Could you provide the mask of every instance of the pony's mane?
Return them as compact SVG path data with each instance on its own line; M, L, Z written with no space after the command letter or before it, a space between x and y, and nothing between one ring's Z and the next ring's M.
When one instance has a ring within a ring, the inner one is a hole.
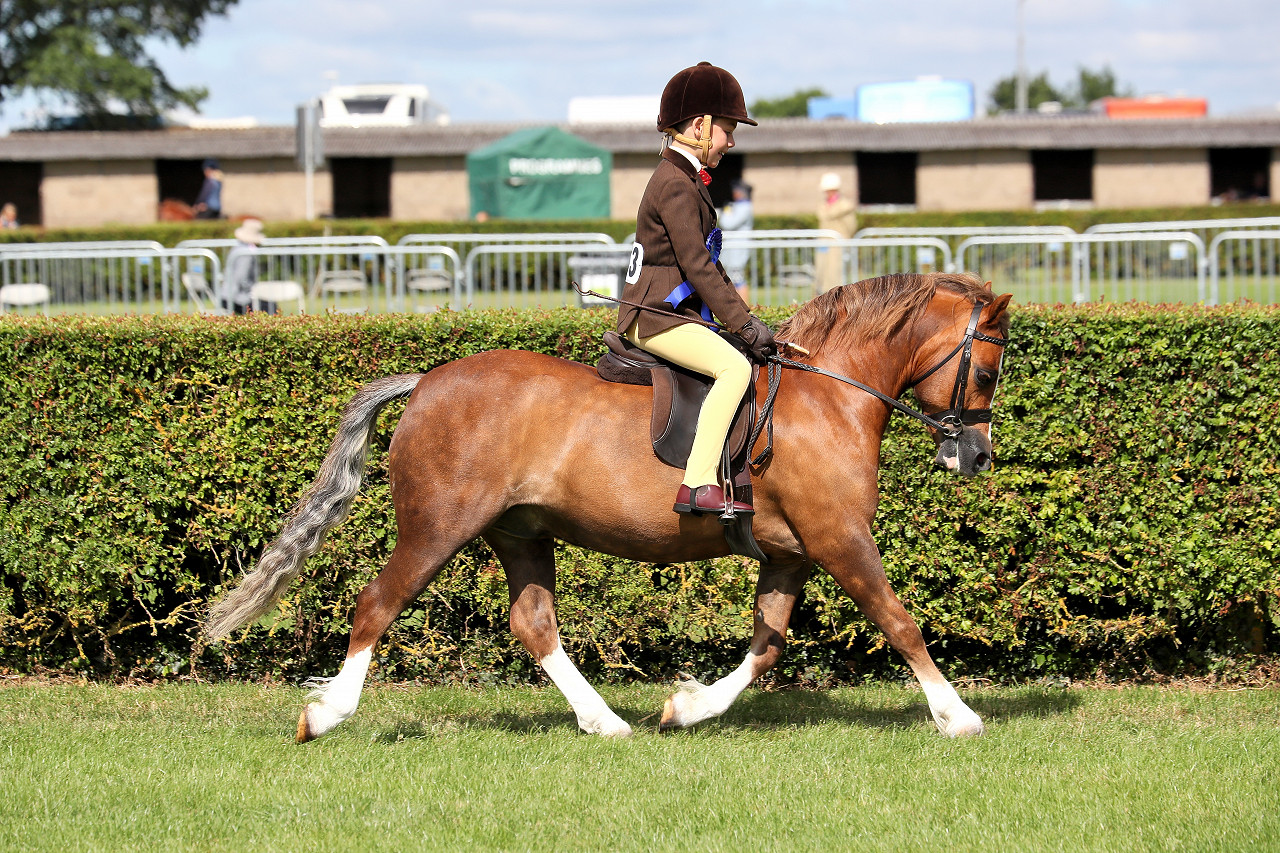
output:
M956 293L973 303L980 299L990 300L992 294L983 281L973 275L935 272L923 274L900 273L877 277L838 287L816 297L804 305L780 327L777 337L800 345L815 353L835 338L851 346L891 337L909 325L930 302L938 288Z

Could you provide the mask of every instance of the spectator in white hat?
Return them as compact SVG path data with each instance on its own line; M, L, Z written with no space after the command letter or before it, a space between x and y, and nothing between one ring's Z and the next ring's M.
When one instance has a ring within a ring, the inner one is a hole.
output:
M228 254L221 297L222 309L235 314L243 314L253 310L252 289L258 278L257 252L265 236L261 220L251 219L244 220L234 233L237 243ZM278 305L266 302L262 307L269 313L278 313Z
M822 176L819 187L825 197L817 212L819 229L836 231L843 239L851 238L856 231L857 225L855 205L841 194L842 181L838 173L828 172ZM822 293L845 283L844 260L843 249L817 249L816 275L818 292Z

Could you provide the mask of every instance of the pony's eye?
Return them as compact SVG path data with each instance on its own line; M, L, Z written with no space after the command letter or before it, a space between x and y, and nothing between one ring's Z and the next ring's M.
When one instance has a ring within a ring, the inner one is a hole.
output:
M979 387L984 388L990 387L995 384L996 376L996 372L978 367L975 371L975 380Z

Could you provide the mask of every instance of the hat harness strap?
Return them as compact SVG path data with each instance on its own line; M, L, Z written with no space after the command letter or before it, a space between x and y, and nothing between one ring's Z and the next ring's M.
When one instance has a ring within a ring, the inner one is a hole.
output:
M713 117L709 113L704 116L704 131L701 139L695 139L684 135L678 132L668 132L675 140L691 147L698 149L698 159L705 166L709 164L709 158L712 141L712 127Z

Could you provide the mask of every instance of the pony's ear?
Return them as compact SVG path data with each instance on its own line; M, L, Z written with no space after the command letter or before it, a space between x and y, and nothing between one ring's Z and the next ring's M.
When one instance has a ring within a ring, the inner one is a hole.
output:
M996 297L990 306L990 321L994 322L1006 311L1013 295L1007 293Z

